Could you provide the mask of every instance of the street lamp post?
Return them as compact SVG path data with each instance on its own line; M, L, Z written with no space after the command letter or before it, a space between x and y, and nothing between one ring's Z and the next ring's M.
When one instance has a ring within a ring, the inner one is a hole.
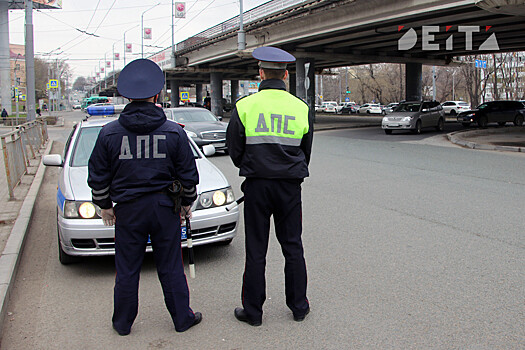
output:
M144 47L143 43L144 37L143 18L144 14L155 7L161 4L159 3L156 4L143 12L142 11L141 18L141 46L142 52L141 57L144 58L144 52L143 47Z
M18 90L17 71L18 70L17 66L17 62L18 58L22 55L18 54L15 60L14 69L14 94L16 110L16 125L18 125L19 115L19 102L18 97L19 95Z
M138 25L138 24L129 29L125 31L124 32L123 38L124 42L124 49L123 56L124 62L124 66L126 66L126 48L127 50L126 43L126 32L127 32L132 29L136 28Z

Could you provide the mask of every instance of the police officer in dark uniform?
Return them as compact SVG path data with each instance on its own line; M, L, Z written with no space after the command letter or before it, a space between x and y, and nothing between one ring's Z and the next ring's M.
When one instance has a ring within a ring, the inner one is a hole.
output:
M242 308L236 308L234 314L237 319L253 326L261 325L263 312L262 307L266 298L265 289L265 265L269 238L270 216L274 217L276 235L285 258L285 289L287 306L291 309L295 321L302 321L310 310L306 294L307 284L307 275L301 237L302 231L301 186L303 179L309 175L308 168L312 144L313 126L309 118L309 106L303 101L287 92L284 80L289 76L285 64L296 61L293 55L274 47L261 47L253 51L253 57L259 60L259 73L262 81L258 93L248 96L237 101L227 129L227 144L229 154L233 162L240 170L239 175L247 178L242 187L245 199L244 211L246 258L242 289Z
M140 58L130 63L121 71L117 87L120 94L131 101L124 109L118 120L106 124L101 130L90 158L88 183L92 190L92 201L102 209L101 215L105 225L115 225L115 255L116 277L114 292L113 328L121 335L128 335L138 312L138 292L140 271L149 237L151 241L158 274L167 307L177 332L182 332L199 323L202 318L201 313L192 311L189 305L189 292L181 254L181 240L180 215L191 216L190 206L197 196L196 189L199 179L194 157L185 132L180 125L167 120L162 108L154 105L164 84L164 73L154 62ZM174 203L167 193L167 189L176 179L182 186L181 196L182 214L174 211Z

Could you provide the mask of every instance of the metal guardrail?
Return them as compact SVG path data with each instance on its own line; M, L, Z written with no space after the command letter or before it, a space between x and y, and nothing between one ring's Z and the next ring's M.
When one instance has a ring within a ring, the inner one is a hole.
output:
M240 16L238 15L230 19L206 30L195 35L179 43L177 43L176 48L177 51L183 50L198 44L218 35L238 28L240 23ZM243 13L243 23L248 24L256 21L264 17L292 6L305 2L305 0L274 0L263 4Z
M48 137L46 121L40 120L24 123L16 128L18 129L5 134L0 135L0 139L3 152L9 194L10 200L14 199L14 189L20 182L23 175L27 173L27 168L30 164L30 159L35 159L39 153L39 150L46 144Z

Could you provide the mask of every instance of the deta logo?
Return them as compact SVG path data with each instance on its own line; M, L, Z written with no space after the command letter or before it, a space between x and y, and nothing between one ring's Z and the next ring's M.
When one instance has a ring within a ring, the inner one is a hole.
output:
M437 51L441 49L440 44L434 42L435 38L435 34L440 33L440 26L422 26L421 34L422 46L422 51ZM398 50L403 51L410 50L417 44L418 38L418 34L414 28L410 28L398 41ZM458 35L464 35L465 39L465 50L473 50L473 40L472 40L474 33L478 33L482 30L480 26L458 26L457 29ZM482 51L495 51L499 50L499 47L495 32L493 33L476 49ZM453 44L454 34L452 34L446 39L445 46L445 50L453 50L454 48ZM445 26L445 32L448 32L454 26ZM405 27L400 25L398 28L398 33ZM487 32L492 26L485 26L485 32Z

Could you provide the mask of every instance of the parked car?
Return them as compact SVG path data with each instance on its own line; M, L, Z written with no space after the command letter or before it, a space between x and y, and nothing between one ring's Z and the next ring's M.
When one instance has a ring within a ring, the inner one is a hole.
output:
M488 123L493 123L497 122L501 127L508 122L512 122L517 126L522 126L525 118L525 106L520 101L493 101L489 102L483 103L475 109L460 113L457 117L458 122L462 123L463 126L468 127L472 123L477 123L478 127L486 128Z
M72 108L73 110L77 110L81 109L81 105L80 104L76 104L72 106Z
M355 102L342 102L337 106L336 107L336 113L339 114L343 114L343 109L346 108L346 113L349 113L349 109L346 107L349 107L355 105Z
M388 105L384 106L384 108L382 110L383 115L385 115L393 112L393 110L400 104L398 103L389 103Z
M47 155L43 157L43 164L47 166L56 166L61 168L58 179L57 202L57 218L59 259L62 264L73 263L83 256L114 255L114 227L104 226L100 215L101 209L91 202L91 191L87 184L89 158L102 126L116 118L93 118L75 125L67 141L62 155L58 154ZM239 212L237 207L230 211L225 211L225 206L234 201L234 194L230 185L223 174L209 161L192 140L188 138L191 147L196 161L201 181L197 187L198 197L192 206L193 218L192 223L193 245L200 245L212 243L229 244L236 235ZM214 154L214 148L210 146L205 146L204 152L209 155ZM145 251L153 250L149 242ZM182 246L186 247L186 240L183 236Z
M322 112L323 110L321 106L322 105L317 105L316 103L315 108L315 112Z
M360 106L354 103L347 103L341 110L341 114L354 114L358 112L359 107Z
M336 113L337 102L333 101L326 101L321 104L320 112L329 113Z
M204 145L213 145L216 150L226 151L226 133L227 123L221 121L222 117L216 117L215 115L205 108L193 107L181 107L177 108L172 108L164 109L167 118L181 124L185 125L185 130L201 150Z
M380 104L375 104L368 103L361 105L361 106L358 111L359 114L382 114L382 112Z
M432 127L439 131L443 131L445 119L442 107L438 101L412 101L410 102L401 102L392 113L383 117L382 122L382 128L386 134L392 134L392 130L409 130L416 134L420 134L423 128Z
M471 109L471 107L469 103L462 101L446 101L441 104L443 108L444 113L447 115L455 116L460 113L464 111L467 111Z

